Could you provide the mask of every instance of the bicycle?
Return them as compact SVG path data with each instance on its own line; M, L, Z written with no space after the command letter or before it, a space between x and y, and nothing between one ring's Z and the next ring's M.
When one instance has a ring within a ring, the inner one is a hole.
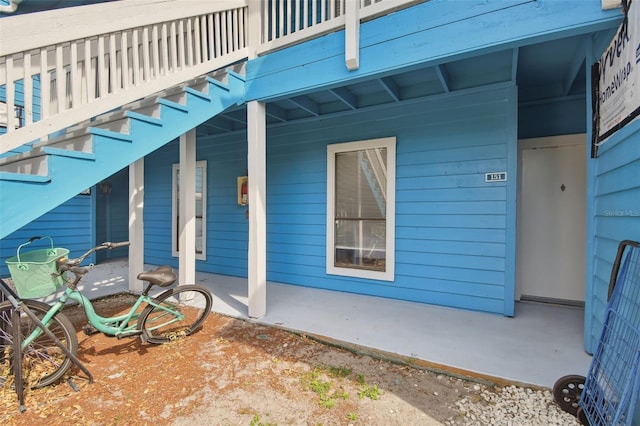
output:
M65 277L65 290L53 305L30 299L22 300L36 316L74 356L78 349L78 342L75 328L67 316L61 312L67 301L75 301L83 308L88 321L82 330L89 335L99 332L119 338L140 337L143 342L161 344L188 336L198 330L211 311L212 295L206 288L195 285L181 285L163 292L155 297L148 295L153 286L168 287L178 279L170 266L160 266L153 270L139 273L137 279L148 283L127 313L110 317L104 317L98 314L90 300L78 290L78 284L93 266L80 266L87 256L99 250L128 246L129 242L112 243L106 242L73 259L62 257L56 261L56 272L52 276ZM63 377L72 364L72 360L50 337L45 334L29 316L21 314L20 332L16 333L12 328L12 312L15 308L8 301L0 303L0 377L7 378L12 370L11 360L12 347L16 334L21 338L23 377L32 388L40 388L54 383ZM66 278L67 272L71 272L73 279Z

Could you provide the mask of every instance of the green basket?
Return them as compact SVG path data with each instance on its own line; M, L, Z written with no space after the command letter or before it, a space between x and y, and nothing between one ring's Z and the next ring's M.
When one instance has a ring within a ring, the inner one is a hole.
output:
M23 246L31 243L33 239L26 243L19 246L17 251L17 255L6 260L7 265L17 292L21 298L37 298L44 297L54 292L65 284L66 280L66 276L53 276L52 274L57 273L56 266L56 262L59 258L67 256L70 250L66 249L53 247L53 242L50 237L45 237L51 239L51 247L23 253L20 252Z

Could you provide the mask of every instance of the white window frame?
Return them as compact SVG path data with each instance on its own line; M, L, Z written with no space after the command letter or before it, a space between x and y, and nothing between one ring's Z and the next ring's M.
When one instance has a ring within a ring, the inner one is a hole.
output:
M390 281L395 281L395 206L396 174L396 137L383 138L327 145L327 186L326 247L326 274ZM358 268L339 267L335 266L335 171L335 159L337 153L370 149L375 148L387 148L386 217L386 248L385 271L377 271Z
M202 188L202 230L201 251L199 254L196 249L195 258L199 260L206 260L207 234L207 160L196 161L196 168L202 168L203 171L202 176L203 183ZM178 192L178 181L176 177L179 170L179 164L173 164L172 169L172 226L171 230L172 240L172 256L177 257L179 256L178 247L178 230L177 226L178 210L179 209L177 196ZM198 237L196 234L196 240Z

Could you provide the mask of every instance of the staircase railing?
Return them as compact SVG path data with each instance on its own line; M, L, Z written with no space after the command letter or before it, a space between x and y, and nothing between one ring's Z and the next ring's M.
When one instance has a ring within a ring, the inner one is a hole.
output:
M248 0L206 1L183 1L168 8L156 0L137 0L133 2L108 3L87 8L80 7L42 13L3 18L0 48L0 86L4 86L6 101L5 135L0 136L0 154L102 113L246 58L247 54ZM96 7L104 6L104 12L98 15ZM40 27L48 31L32 31ZM20 111L21 117L12 112Z
M202 75L243 60L349 26L352 30L347 32L347 64L358 62L352 56L360 34L352 29L361 22L425 0L223 0L209 1L187 0L137 0L105 3L2 18L2 42L0 46L0 101L0 140L0 155L30 142L47 139L63 129Z
M358 20L367 20L383 14L387 14L393 11L426 0L281 0L279 1L263 1L261 15L262 23L261 44L257 49L257 53L261 54L344 28L349 11L347 2L357 2Z

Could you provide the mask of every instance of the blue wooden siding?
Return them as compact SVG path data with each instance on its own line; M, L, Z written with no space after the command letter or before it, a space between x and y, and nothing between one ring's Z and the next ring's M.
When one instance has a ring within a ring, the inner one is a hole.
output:
M520 106L518 112L518 139L524 139L569 134L576 134L585 133L587 126L586 103L587 101L585 96L576 96L571 98L558 100L554 102L537 103L533 103Z
M600 148L599 155L595 162L595 183L593 227L594 231L593 242L592 274L591 279L592 296L588 301L586 322L585 345L588 351L594 351L601 333L607 301L607 294L610 275L618 244L622 240L628 239L640 241L640 122L635 121L614 135Z
M511 212L507 202L508 186L516 183L485 184L484 172L510 170L509 155L515 155L515 119L510 110L516 108L513 88L480 92L399 106L377 108L367 113L353 113L332 120L269 128L267 182L268 202L267 267L269 280L281 282L508 314L513 314L513 297L507 300L513 286L513 258L507 247L514 231L508 227ZM333 276L325 274L326 168L326 144L377 138L395 135L397 139L396 221L396 281L390 282Z
M217 138L210 141L199 139L197 149L197 160L207 160L207 261L197 260L196 267L199 271L247 277L248 220L245 215L246 207L237 206L236 177L247 175L247 156L246 137L236 137ZM145 158L145 204L144 216L145 230L145 261L152 264L170 264L177 267L177 258L171 256L172 210L171 212L172 164L179 162L179 145L177 140Z
M509 315L513 314L515 203L508 198L515 192L516 118L515 87L503 87L401 105L391 105L331 118L269 127L267 147L267 278L271 281L487 311ZM384 137L397 137L396 281L390 282L327 275L325 270L326 180L326 152L328 144ZM236 204L236 177L246 174L246 132L198 140L196 160L207 160L208 225L207 260L197 262L197 270L244 277L247 273L248 222L245 208ZM173 142L147 157L145 164L145 262L178 264L171 256L171 164L178 161L178 143ZM505 183L484 183L484 173L492 171L508 171L513 178Z
M19 230L0 240L0 277L10 276L5 261L10 257L15 256L17 247L33 236L52 236L55 246L70 249L70 256L77 256L93 246L94 242L93 233L93 221L94 213L92 195L79 195L45 214ZM22 248L27 251L42 248L44 244L48 244L48 240L44 240Z
M102 181L110 185L110 192L106 193L101 190L101 186L97 185L94 189L95 193L96 203L95 232L97 244L107 241L115 242L128 241L129 237L128 230L129 193L128 176L128 167ZM113 250L103 250L96 253L96 257L97 263L106 259L126 256L128 252L127 247Z

